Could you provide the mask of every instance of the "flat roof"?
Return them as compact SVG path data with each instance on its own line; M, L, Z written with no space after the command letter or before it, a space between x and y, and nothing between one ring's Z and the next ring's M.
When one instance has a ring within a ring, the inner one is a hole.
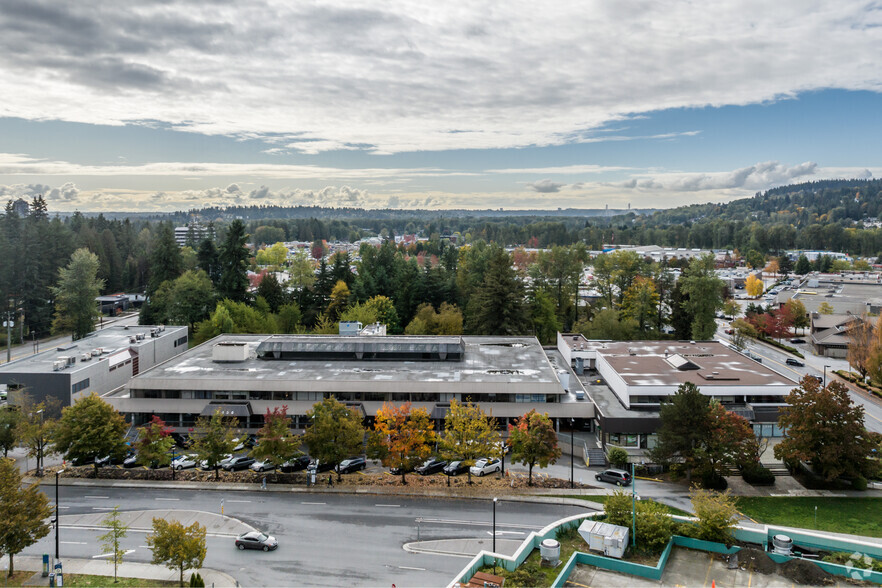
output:
M385 361L348 359L258 359L257 350L262 342L278 340L271 335L240 335L224 334L187 351L133 378L126 387L131 389L256 390L299 390L329 392L362 391L366 390L423 392L432 391L506 393L525 393L564 394L557 374L537 339L533 337L441 337L436 340L446 342L454 340L465 348L462 361ZM432 341L433 337L386 337L382 336L348 337L314 335L297 338L317 343L343 340L377 344L390 341L400 344L407 341L421 342ZM215 344L241 343L248 346L247 360L220 363L213 360L213 349Z
M700 388L704 386L796 386L797 382L743 355L716 341L681 342L673 341L630 341L624 342L607 343L606 348L597 352L629 386L676 386L691 381Z
M17 359L0 367L0 374L15 373L53 373L55 362L63 357L76 357L76 362L58 373L70 373L85 369L96 362L106 358L123 349L138 348L155 340L171 336L176 337L187 331L187 326L156 326L142 325L122 326L114 325L92 333L83 338L54 347L33 355ZM140 334L144 335L143 339L132 343L129 339ZM92 357L92 351L100 348L105 352ZM151 330L162 329L155 338L150 336ZM90 357L89 361L81 361L81 357L88 353Z

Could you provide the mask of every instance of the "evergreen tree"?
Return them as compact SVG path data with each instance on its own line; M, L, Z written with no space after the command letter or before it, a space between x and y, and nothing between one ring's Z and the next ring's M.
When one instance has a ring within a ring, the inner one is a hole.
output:
M153 241L150 252L150 270L149 293L155 292L162 283L168 280L174 280L183 273L183 264L179 247L176 242L172 225L168 223L160 223Z
M279 308L285 303L286 295L281 285L276 277L275 273L269 272L263 276L260 283L257 288L256 295L265 299L273 313L278 312Z
M74 252L67 267L59 269L58 287L53 288L56 301L56 315L53 324L53 332L72 331L74 339L82 338L94 329L95 321L99 314L95 300L103 286L103 281L97 278L98 266L98 257L84 248Z
M236 219L231 224L220 250L219 259L221 271L221 276L218 286L219 299L227 299L237 302L246 302L249 283L247 276L247 265L249 253L246 247L247 237L244 224L241 220Z
M495 244L491 249L489 262L483 283L475 292L467 306L467 331L472 334L481 335L520 335L530 331L529 319L524 284L512 266L508 252Z
M804 254L800 254L795 267L794 272L798 275L804 275L808 274L811 270L811 264L808 259Z
M206 272L214 285L217 286L219 282L221 273L220 270L219 253L212 238L205 238L199 245L197 253L197 259L198 267Z
M722 308L723 302L722 294L724 286L723 281L716 276L714 268L714 257L710 254L692 260L687 271L681 279L683 293L688 294L690 298L683 302L684 307L693 317L691 333L693 340L707 340L712 338L716 330L715 313Z

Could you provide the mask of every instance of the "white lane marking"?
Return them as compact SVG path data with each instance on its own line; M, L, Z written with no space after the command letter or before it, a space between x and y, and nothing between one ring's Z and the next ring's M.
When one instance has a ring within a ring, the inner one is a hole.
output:
M139 545L138 547L140 548L149 549L150 547L146 545Z
M85 545L89 544L87 542L69 541L59 541L59 543L64 544L84 545Z
M323 502L301 502L301 504L306 505L324 505L327 503Z
M178 501L181 499L175 498L165 498L157 497L159 498L155 498L155 500L160 501Z
M397 508L401 506L397 504L376 504L373 506L380 507L392 507Z
M106 531L110 527L91 525L62 525L61 529L100 531ZM214 537L221 537L230 538L237 537L239 533L212 533L208 532L205 536ZM131 527L126 530L132 533L153 533L153 528L133 528Z
M228 500L225 502L230 503L250 503L253 501L247 500Z
M496 535L498 536L503 535L515 535L522 536L526 534L524 532L512 531L496 531ZM493 531L486 531L487 534L492 536L493 535Z
M103 554L92 556L92 559L95 559L109 557L113 557L113 553L105 553L107 554ZM126 550L124 554L122 555L127 555L135 551L134 549L129 549L131 550Z
M402 566L398 566L399 569L406 570L422 571L426 571L426 569L424 568L414 567Z
M99 499L107 499L110 497L106 496L88 495L85 495L84 498Z
M115 509L117 507L92 507L92 510L105 510L110 511Z

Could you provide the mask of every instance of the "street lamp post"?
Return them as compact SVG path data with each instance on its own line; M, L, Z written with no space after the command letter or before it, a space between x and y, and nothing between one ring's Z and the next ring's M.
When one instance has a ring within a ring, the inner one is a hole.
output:
M574 419L570 417L571 437L571 443L570 447L571 453L571 457L570 488L573 489L574 487L574 455L575 451L574 442Z
M826 374L827 368L832 367L828 365L824 365L823 387L825 390L826 388L826 381L827 377Z
M63 473L64 469L55 472L55 502L56 506L55 527L55 559L60 560L59 551L59 478L59 474Z
M492 525L492 549L494 556L494 575L496 572L496 564L497 560L496 555L496 507L498 499L494 496L492 506L493 506Z
M36 412L40 415L40 422L38 452L37 477L42 477L43 473L43 446L44 442L43 435L43 414L44 410L42 408Z

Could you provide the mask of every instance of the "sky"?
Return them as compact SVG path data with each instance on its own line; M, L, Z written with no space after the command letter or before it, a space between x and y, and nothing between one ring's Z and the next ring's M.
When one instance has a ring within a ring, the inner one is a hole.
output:
M882 2L788 0L691 2L666 0L404 2L400 1L228 2L3 0L0 4L0 201L43 194L53 211L167 211L230 205L313 205L337 207L451 209L659 208L742 198L778 185L829 178L879 178L882 166Z

